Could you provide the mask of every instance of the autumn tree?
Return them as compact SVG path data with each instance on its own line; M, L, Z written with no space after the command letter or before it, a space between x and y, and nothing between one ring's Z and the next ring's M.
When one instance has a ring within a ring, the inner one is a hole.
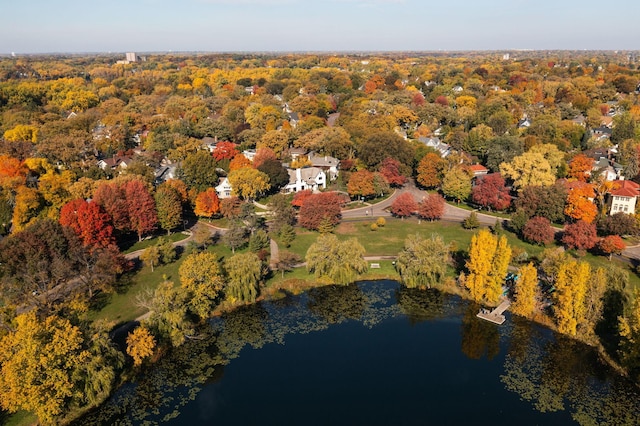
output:
M565 227L561 241L569 248L580 250L588 250L594 247L598 241L597 233L595 224L590 223L582 220L580 220L573 224L570 224Z
M533 186L526 186L520 193L515 203L517 211L522 211L527 219L534 216L545 217L552 222L559 223L564 220L564 212L567 195L567 190L565 185L559 182L553 185L545 187Z
M396 197L390 207L390 212L394 215L402 218L411 216L417 209L418 205L415 200L414 196L409 192L405 192Z
M253 167L252 163L246 156L242 155L236 155L229 163L228 169L231 171L237 170L243 168L249 167Z
M440 284L447 271L447 266L450 262L450 254L449 247L444 241L440 235L434 234L429 238L424 238L418 234L407 236L405 241L403 250L400 252L396 261L396 268L401 278L402 283L409 288L429 288Z
M140 242L143 235L155 229L158 221L155 202L153 198L150 194L145 184L138 180L131 180L124 184L124 188L130 225L130 229L137 233Z
M260 165L256 167L259 171L265 174L269 177L270 188L270 192L276 193L285 186L289 183L290 179L289 173L279 160L264 160Z
M511 248L509 247L505 236L498 237L492 234L487 229L482 229L473 236L469 250L469 258L466 264L469 274L466 279L465 284L470 291L472 298L478 302L486 300L490 304L497 303L502 292L502 286L507 270L511 255Z
M637 223L636 218L632 215L627 214L623 212L619 212L612 215L604 217L598 224L599 230L605 235L637 235L640 230Z
M123 186L115 182L105 183L98 186L95 190L93 200L103 208L110 215L114 229L121 231L126 231L130 230L129 210L125 192Z
M444 199L439 193L433 193L435 194L430 194L421 200L421 201L418 205L418 216L431 221L440 219L443 215L445 211L446 204Z
M267 191L270 187L269 176L259 170L250 168L242 168L229 173L228 178L232 188L233 194L245 200L251 200L256 198L261 194Z
M185 158L177 172L178 177L184 182L189 189L194 189L198 191L204 191L209 187L215 187L218 183L218 176L216 173L216 161L208 151L201 150L194 153L190 154Z
M149 266L153 273L155 266L157 266L160 262L161 255L160 254L159 248L157 245L153 245L146 248L140 255L140 259L144 264Z
M388 156L380 165L380 172L387 182L393 187L400 187L404 185L408 179L403 175L401 171L402 166L399 161Z
M308 248L305 259L307 264L307 270L313 273L318 280L343 285L347 285L353 282L357 279L358 275L364 273L367 269L367 264L364 258L365 249L354 237L345 241L339 241L335 235L331 234L323 234Z
M216 254L205 251L191 254L185 258L179 269L179 276L182 289L188 292L189 296L188 306L190 311L202 319L208 318L215 305L223 286L222 272Z
M276 261L274 266L275 270L281 272L281 277L284 278L284 273L292 270L295 266L301 262L301 257L295 253L290 252L285 250L280 250Z
M467 199L470 195L472 191L471 177L467 169L460 167L455 167L445 173L442 183L442 191L445 196L456 200L459 202Z
M424 187L429 188L435 188L441 185L444 172L446 165L446 161L439 155L435 153L427 153L420 161L416 169L417 177L417 182Z
M600 239L597 244L598 249L603 253L609 257L609 260L611 260L613 254L620 254L626 249L626 245L621 237L617 235L610 235Z
M476 183L472 190L472 198L473 202L486 208L498 210L506 210L510 205L511 201L511 197L509 193L509 189L505 186L505 181L499 173L492 173L476 179Z
M239 198L234 196L234 197L225 198L220 201L220 212L222 216L228 219L231 219L239 215L241 210L242 202Z
M263 264L255 253L244 253L242 254L236 254L225 261L225 269L228 279L224 291L227 298L233 303L237 301L244 303L251 303L255 301L259 293L259 288L263 278Z
M223 141L217 143L213 151L212 152L212 156L215 160L219 162L225 160L231 160L240 153L236 148L236 144L227 141Z
M111 218L98 203L91 201L86 201L81 199L77 199L69 202L63 206L60 212L60 223L64 226L70 227L78 236L86 247L106 247L116 243L113 234L113 227L111 224Z
M220 201L218 197L217 193L214 188L208 188L207 190L198 194L195 201L195 205L194 212L197 216L204 217L211 217L216 214L220 212Z
M309 229L316 230L325 217L334 226L340 222L341 214L341 207L343 201L340 195L334 192L326 192L324 193L312 194L305 199L300 209L298 219L300 226Z
M303 190L295 193L291 202L292 206L297 207L302 207L303 204L306 199L307 198L313 194L313 191L309 190Z
M591 174L595 160L583 154L578 154L569 162L568 177L573 178L577 180L582 182L586 182L589 178Z
M553 293L554 303L554 315L556 319L559 332L575 336L577 333L577 328L579 321L583 318L585 309L584 302L591 270L590 265L585 262L578 262L574 260L567 260L560 264L559 270L555 282L556 291Z
M40 193L35 189L24 186L17 187L17 189L14 201L14 205L12 219L12 231L15 232L25 229L28 225L33 224L44 206L44 201Z
M527 221L522 231L522 234L525 240L533 244L546 245L553 242L555 234L550 222L547 218L535 216Z
M145 358L147 358L153 355L156 345L155 338L145 326L139 326L129 333L126 340L127 345L126 350L127 354L133 358L134 366L140 366Z
M517 274L518 278L515 280L514 287L515 300L511 306L511 310L516 314L528 318L530 318L536 308L538 292L538 275L535 267L531 262L518 270Z
M592 184L581 182L572 182L567 186L569 187L565 209L564 211L566 215L576 220L581 220L590 223L594 221L598 213L596 205L591 200L596 196Z
M347 187L347 191L352 198L368 198L374 196L376 193L373 182L374 178L374 174L367 170L361 170L351 174Z
M154 196L157 213L158 223L162 229L166 230L169 235L171 230L176 228L182 224L183 217L182 198L180 192L173 186L164 183L157 187Z
M500 164L500 172L505 177L513 180L513 186L518 189L528 186L548 186L553 184L556 179L549 163L542 154L534 152L527 152L512 159L511 161Z

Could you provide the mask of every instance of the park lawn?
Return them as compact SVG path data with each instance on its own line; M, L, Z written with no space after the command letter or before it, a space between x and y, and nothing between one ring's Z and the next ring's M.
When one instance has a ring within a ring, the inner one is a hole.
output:
M176 232L169 235L164 234L156 236L152 238L145 239L142 241L137 242L130 247L121 253L125 254L134 252L138 250L144 249L157 243L159 238L165 238L172 242L175 242L183 240L189 237L189 234L184 233L180 232Z

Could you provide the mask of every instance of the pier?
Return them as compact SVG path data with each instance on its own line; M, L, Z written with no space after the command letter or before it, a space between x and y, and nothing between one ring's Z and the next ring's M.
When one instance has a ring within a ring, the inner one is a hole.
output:
M504 298L501 304L491 311L483 308L476 316L480 318L494 323L500 325L504 323L506 319L503 314L510 306L510 301L506 298Z

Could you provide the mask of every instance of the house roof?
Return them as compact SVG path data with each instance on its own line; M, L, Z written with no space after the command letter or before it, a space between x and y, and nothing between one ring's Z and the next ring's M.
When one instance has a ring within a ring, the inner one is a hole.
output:
M313 152L309 152L309 160L314 167L329 167L336 166L340 163L338 159L330 156L318 156Z
M640 196L640 185L632 181L626 180L615 181L618 187L610 191L611 194L615 196L632 197Z
M488 172L488 169L485 167L479 164L476 164L469 166L469 169L474 172L474 175L486 173Z

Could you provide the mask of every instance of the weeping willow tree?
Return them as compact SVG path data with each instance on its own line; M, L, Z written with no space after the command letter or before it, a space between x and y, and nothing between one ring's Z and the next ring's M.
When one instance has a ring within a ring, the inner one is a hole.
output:
M251 302L255 301L259 291L259 286L263 276L263 268L262 263L256 254L250 253L237 254L229 258L225 263L225 267L228 278L225 290L226 297L232 301Z
M364 258L365 248L354 238L340 242L336 236L332 234L322 234L318 238L309 248L306 255L307 270L315 275L318 280L344 285L350 284L356 280L360 274L366 272L367 268L367 264Z
M425 238L418 234L413 235L409 235L405 241L404 248L400 253L396 262L396 267L401 277L402 283L409 288L430 288L440 283L446 272L447 266L450 262L450 255L449 248L440 235L436 234L432 234L430 238Z

